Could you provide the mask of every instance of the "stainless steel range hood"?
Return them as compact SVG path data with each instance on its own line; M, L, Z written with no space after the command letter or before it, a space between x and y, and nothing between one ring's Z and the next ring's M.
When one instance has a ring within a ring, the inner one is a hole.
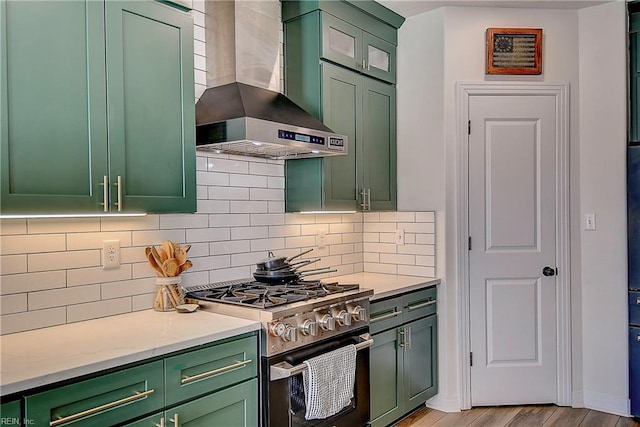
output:
M217 0L205 2L206 79L206 89L196 104L196 148L202 150L281 159L342 155L347 154L347 137L336 134L321 122L280 93L281 73L282 24L280 18L280 2L270 1L233 1Z
M196 148L201 150L278 159L290 159L342 155L347 154L347 137L334 132L281 93L242 83L235 82L207 89L196 104Z

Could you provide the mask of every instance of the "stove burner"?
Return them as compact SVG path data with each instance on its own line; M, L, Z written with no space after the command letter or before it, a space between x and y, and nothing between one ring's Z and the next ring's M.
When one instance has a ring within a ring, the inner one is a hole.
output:
M244 305L259 308L265 308L322 297L332 294L358 289L360 285L354 284L342 285L336 282L324 284L319 280L301 280L279 285L273 285L247 279L246 281L236 281L225 283L197 288L188 292L186 297L190 298Z

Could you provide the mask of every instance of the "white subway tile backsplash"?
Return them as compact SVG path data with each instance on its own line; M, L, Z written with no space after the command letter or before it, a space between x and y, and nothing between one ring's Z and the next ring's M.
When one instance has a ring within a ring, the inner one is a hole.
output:
M236 187L257 188L268 188L268 177L264 176L259 176L243 174L229 174L229 183L228 185Z
M27 234L27 219L0 219L0 236L8 235L23 234Z
M230 213L269 213L268 202L264 201L230 201Z
M231 236L231 228L204 228L202 229L194 229L186 230L186 237L185 242L191 243L196 242L206 242L217 241L230 240Z
M72 305L67 307L67 322L69 323L93 319L131 312L132 310L132 302L131 298L125 297L126 298L121 298L105 300L95 302Z
M415 222L415 212L379 212L379 218L380 222Z
M208 193L208 198L212 200L228 200L232 201L237 200L250 200L250 193L248 188L236 187L226 187L210 186Z
M206 85L207 82L206 77L206 71L197 69L195 70L194 71L194 80L196 84L202 85Z
M40 235L26 235L4 236L0 239L0 253L8 255L14 254L33 253L46 252L63 251L66 249L65 234L44 234Z
M208 158L208 163L207 170L210 172L222 172L240 174L249 174L249 164L250 162L245 159L240 160L234 159L224 158L223 156L217 157L213 156Z
M249 165L249 172L253 175L264 175L269 176L280 177L284 176L284 161L278 161L278 163L265 163L251 162Z
M209 218L209 227L235 227L247 226L251 225L251 216L248 214L212 214L208 216Z
M194 38L194 55L206 56L206 46L204 42L200 40L195 40Z
M28 306L30 311L65 306L80 303L94 301L99 301L101 297L100 289L100 285L96 284L90 285L56 289L28 293Z
M266 255L269 251L273 251L285 249L285 238L273 238L271 239L257 239L251 240L251 252L258 252L263 251Z
M133 278L131 264L122 264L120 267L112 269L104 269L101 267L97 267L73 269L67 270L67 286L72 287L104 282L119 281L130 279ZM150 271L152 271L150 266L146 263Z
M108 299L118 298L149 293L155 293L157 286L155 282L155 277L147 277L138 279L105 283L100 285L101 296L103 300Z
M63 270L58 271L51 271L34 273L14 274L5 274L4 270L0 279L0 294L5 295L10 294L31 292L64 287L67 281L67 273Z
M101 227L101 222L105 219L95 218L40 218L36 219L27 219L27 230L29 234L61 233L72 232L85 232L100 231Z
M194 39L197 40L204 42L206 40L205 35L205 30L204 26L194 25L193 32L194 30Z
M199 228L209 227L209 216L205 214L181 215L175 214L177 215L162 215L160 218L160 229L176 229Z
M2 315L2 322L0 323L1 333L6 334L59 325L66 323L66 311L65 307L52 308L54 309L30 311L12 314Z
M203 8L198 10L192 10L191 13L194 21L194 25L205 27L205 16Z
M226 200L197 200L197 211L200 213L211 213L209 214L218 213L230 213L230 201Z
M211 255L232 254L243 253L251 251L251 240L236 240L234 241L230 241L212 242L209 246Z
M0 311L3 315L8 314L27 311L28 308L27 303L27 293L18 294L4 295L0 296Z
M27 255L29 272L47 271L56 270L61 270L73 268L92 267L101 265L101 258L99 250L88 250L86 251L80 251L60 252L41 254L31 254Z
M365 271L435 275L435 216L433 212L385 212L346 214L284 214L284 162L198 152L196 161L198 209L196 214L149 215L137 218L45 219L0 221L2 240L0 244L2 332L8 333L151 308L156 294L155 273L146 260L145 245L159 245L165 239L192 244L188 256L195 266L181 276L185 287L252 276L256 263L273 251L278 256L293 256L307 248L315 250L304 258L322 257L313 268L330 267L337 270L332 276ZM102 241L115 238L121 241L121 267L105 270L101 266ZM395 229L405 229L405 246L395 246ZM318 250L316 240L319 228L325 232L325 247Z
M130 230L124 232L94 233L71 233L67 234L67 244L66 246L67 250L101 249L103 248L103 240L120 240L120 247L126 246L130 246L132 238Z
M252 226L266 225L271 226L277 226L284 225L285 221L285 214L276 213L278 214L252 214L250 217L250 222Z
M231 229L231 240L254 239L263 239L269 237L269 227L265 226L259 226L257 227L239 227Z
M279 201L284 201L284 192L279 189L270 189L254 188L250 188L249 191L250 196L250 200L256 200Z
M206 57L199 55L194 55L194 71L197 72L200 70L205 70L206 72ZM204 85L206 85L206 75L205 77L205 81ZM200 27L196 27L194 28L198 28Z
M431 278L435 277L435 267L410 266L402 265L398 265L397 274L416 276L427 277Z

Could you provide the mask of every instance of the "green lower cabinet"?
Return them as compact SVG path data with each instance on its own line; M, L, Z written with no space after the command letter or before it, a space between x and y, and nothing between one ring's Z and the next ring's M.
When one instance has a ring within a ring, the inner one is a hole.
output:
M183 427L210 427L214 426L237 427L254 427L258 425L258 379L253 379L181 405L169 410L165 411L165 425L179 425Z
M164 414L165 413L161 412L137 421L130 423L124 424L128 427L156 427L164 425L167 427L166 424L161 424L165 421L164 418Z
M140 414L149 413L159 410L164 406L163 362L161 360L53 389L48 391L26 396L25 401L25 417L34 425L52 427L70 425L77 427L104 426L118 424L134 418Z
M402 416L402 394L403 350L400 346L398 329L393 329L373 335L374 344L370 351L370 367L372 375L370 377L370 411L371 425L375 427L380 426L385 426Z
M9 402L3 403L0 407L0 416L2 421L0 425L23 426L22 420L23 422L20 404L20 400L16 400Z
M417 407L436 394L438 387L437 374L438 370L437 337L437 317L434 315L408 323L405 327L408 341L405 345L404 358L404 387L405 413Z

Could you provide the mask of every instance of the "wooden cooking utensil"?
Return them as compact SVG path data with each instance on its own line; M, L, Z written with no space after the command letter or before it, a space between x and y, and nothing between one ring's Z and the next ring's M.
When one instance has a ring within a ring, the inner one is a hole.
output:
M165 252L167 256L167 259L175 257L174 256L174 248L172 242L168 240L164 240L162 244L162 248Z
M162 265L162 269L167 277L174 277L178 275L180 271L180 269L177 260L174 258L170 258L165 261L164 261Z
M180 266L184 264L187 260L187 254L184 248L179 247L174 250L174 255L177 261Z
M151 253L157 265L161 267L163 263L163 262L155 247L156 246L151 246Z
M191 247L191 245L190 244L186 244L182 246L182 249L186 252L188 252Z
M185 271L192 267L193 265L191 261L189 260L188 259L185 263L180 266L180 273Z
M163 270L160 267L156 262L151 250L148 246L145 250L146 255L149 262L149 263L156 272L159 278L160 277L165 277Z
M161 261L162 262L166 261L169 257L166 251L162 248L158 248L157 251Z

